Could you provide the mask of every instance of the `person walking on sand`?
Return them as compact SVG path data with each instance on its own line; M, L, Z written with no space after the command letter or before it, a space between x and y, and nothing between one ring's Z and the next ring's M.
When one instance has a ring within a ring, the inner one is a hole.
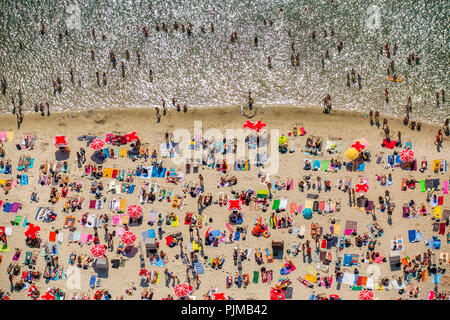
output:
M437 145L437 151L440 152L441 144L442 143L440 135L438 135L440 134L436 135L435 142L436 147Z
M49 118L50 114L50 106L48 102L46 102L47 110L47 115Z
M379 111L375 111L375 121L376 125L379 129L380 126L379 119Z
M161 115L160 116L160 111L159 107L156 107L156 111L157 123L161 122L160 121Z
M167 112L167 110L166 103L164 99L162 99L162 105L163 111L163 115L166 116Z
M444 123L443 128L445 135L448 136L450 135L449 124L450 119L448 118L447 118Z
M372 127L374 123L373 120L373 112L371 109L369 112L369 118L370 124Z
M385 93L384 91L385 95L385 102L388 103L389 101L389 93L387 88L385 88Z

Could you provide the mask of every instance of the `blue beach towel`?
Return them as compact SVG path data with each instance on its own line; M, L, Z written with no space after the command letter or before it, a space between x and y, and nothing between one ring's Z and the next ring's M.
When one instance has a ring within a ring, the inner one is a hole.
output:
M10 212L13 205L10 203L6 203L4 208L4 212L10 213L8 212Z
M156 238L156 234L154 229L149 229L148 232L148 237L151 238Z
M203 265L199 262L195 262L197 263L194 263L194 267L196 271L198 274L202 274L204 273L204 269Z

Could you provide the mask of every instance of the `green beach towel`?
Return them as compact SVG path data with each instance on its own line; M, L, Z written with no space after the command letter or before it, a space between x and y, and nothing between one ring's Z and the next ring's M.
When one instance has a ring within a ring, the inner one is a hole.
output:
M259 271L254 271L253 275L253 279L252 282L254 283L258 283L259 279Z
M420 180L421 193L422 192L426 192L425 182L424 178L423 180Z
M321 170L323 171L327 171L329 167L330 163L330 160L324 160L322 161Z
M352 286L352 291L362 291L363 287L364 286Z
M280 199L277 199L276 201L275 199L273 205L272 210L278 210L280 203Z
M16 216L14 221L14 225L20 225L20 224L22 220L22 216Z

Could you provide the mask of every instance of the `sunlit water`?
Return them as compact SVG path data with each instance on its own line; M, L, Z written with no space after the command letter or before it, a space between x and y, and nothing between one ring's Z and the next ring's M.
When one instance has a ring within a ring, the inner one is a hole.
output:
M283 0L240 1L210 0L201 1L181 0L102 0L82 1L56 0L12 1L2 1L0 16L0 77L4 75L8 82L7 95L0 95L0 109L4 112L12 112L11 95L17 99L18 88L23 90L23 109L30 112L36 103L49 102L53 110L129 107L149 107L160 106L162 97L168 101L175 97L191 106L215 106L243 104L250 89L257 104L286 104L309 106L321 106L325 94L331 94L334 107L365 112L374 108L394 116L403 116L407 97L411 95L413 104L412 118L440 124L450 113L449 103L436 105L435 92L445 88L447 92L449 67L449 22L447 1L377 1ZM396 55L390 57L395 61L396 73L405 79L401 84L386 81L386 68L391 60L379 55L379 49L387 43L392 50L395 43L399 46ZM362 91L357 86L346 88L346 74L353 68L362 76ZM175 20L180 24L193 23L193 35L173 30ZM291 67L291 41L295 42L295 54L300 54L300 67ZM413 51L421 56L421 65L407 65L406 58ZM59 76L63 80L63 93L54 95L52 83ZM373 16L375 11L367 11L371 5L377 5L380 10L380 25ZM114 51L117 59L117 69L113 69L109 60L109 50ZM169 32L155 31L155 23L168 24ZM330 56L322 69L321 58L328 47ZM71 34L60 41L57 35L67 28ZM384 87L390 91L389 105L384 102ZM120 64L124 60L126 67L126 78L122 78ZM238 32L238 39L234 44L230 40L230 33ZM69 68L74 70L75 84L70 83ZM272 55L273 69L267 68L267 58ZM102 72L107 73L107 86L102 85ZM263 18L274 21L273 27L263 24ZM46 33L43 37L39 31L43 22L46 26ZM136 50L141 53L141 66L137 64ZM338 54L337 45L342 40L345 46ZM142 26L149 30L149 38L144 37ZM100 73L100 88L96 80L96 70ZM90 35L93 26L96 30L96 40ZM91 61L91 49L95 50L95 62ZM126 60L125 49L130 51L130 61ZM317 37L315 42L310 35L314 29ZM259 47L254 46L255 34L259 40ZM22 51L19 46L19 40L26 46ZM101 40L101 33L106 34L107 40ZM153 72L153 82L149 75L150 67ZM214 23L214 34L210 29L210 23ZM206 25L204 34L200 28L202 24ZM332 28L335 36L329 36ZM287 34L290 28L292 38Z

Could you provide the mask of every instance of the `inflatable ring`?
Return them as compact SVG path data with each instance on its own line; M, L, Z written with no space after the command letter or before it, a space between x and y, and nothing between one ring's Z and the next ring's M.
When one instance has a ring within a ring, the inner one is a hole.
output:
M270 231L266 230L265 230L262 235L263 235L264 238L269 238L270 236Z

